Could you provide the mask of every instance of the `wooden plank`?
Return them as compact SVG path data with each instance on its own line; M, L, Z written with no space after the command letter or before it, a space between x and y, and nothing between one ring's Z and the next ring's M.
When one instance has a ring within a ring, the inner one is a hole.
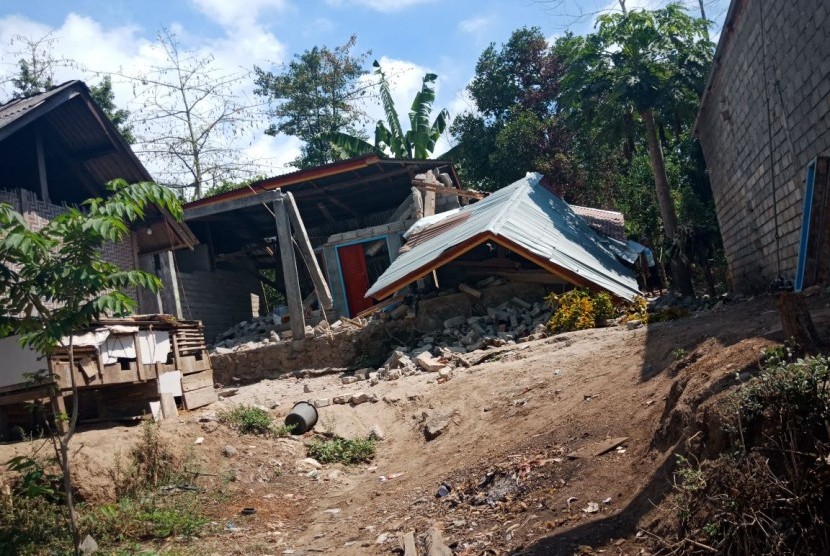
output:
M397 302L401 302L403 299L399 297L391 297L374 305L360 312L355 316L358 318L363 318L372 314L377 311Z
M305 324L303 307L296 261L293 248L285 194L278 190L275 195L274 204L275 222L276 226L286 295L289 311L292 336L296 340L303 341L305 336Z
M173 418L178 416L178 409L175 402L175 398L173 394L165 392L161 394L160 400L161 402L161 408L162 414L164 419L168 419Z
M87 382L90 382L96 378L98 374L98 366L95 360L89 357L85 357L80 360L78 364L82 372L85 377Z
M192 410L215 402L219 399L213 386L203 388L183 393L183 400L186 410Z
M593 443L583 447L567 455L567 457L571 459L586 458L591 458L600 456L612 450L627 441L629 437L616 437Z
M303 221L293 196L289 191L284 200L290 221L294 229L294 232L299 249L304 259L310 275L321 306L325 309L331 309L333 305L331 293L321 270L310 241Z
M204 371L184 376L181 381L183 392L188 392L199 389L209 387L213 387L214 383L213 377L213 373L209 371Z
M441 195L454 196L470 199L475 199L479 200L485 198L486 194L484 193L445 186L437 184L413 180L413 186L424 191L433 191Z
M482 294L480 291L473 288L463 283L458 285L459 291L466 293L477 299L481 299Z

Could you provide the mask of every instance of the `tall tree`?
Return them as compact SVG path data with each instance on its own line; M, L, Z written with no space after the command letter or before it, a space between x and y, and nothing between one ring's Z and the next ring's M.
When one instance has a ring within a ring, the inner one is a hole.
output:
M204 190L213 184L241 179L260 170L255 163L242 157L234 138L244 129L252 127L257 117L255 105L242 99L239 92L249 77L243 73L228 73L216 68L213 54L202 54L184 49L173 32L162 28L154 45L160 52L163 61L139 74L134 75L118 72L112 74L131 82L140 107L134 110L133 131L137 139L134 151L156 165L151 170L168 185L188 191L196 198L201 197Z
M485 49L477 62L475 76L467 89L475 104L475 110L464 113L454 120L451 130L457 142L450 155L458 163L465 181L482 189L493 190L511 183L532 169L542 172L573 200L581 181L569 155L572 145L571 133L562 125L556 100L563 69L560 59L551 48L538 27L515 30L508 41L499 47L493 43Z
M270 104L269 115L275 120L265 132L270 135L281 133L297 137L303 141L301 156L293 163L299 168L309 168L337 160L337 155L324 134L338 131L361 137L360 129L363 117L359 102L366 95L367 89L360 79L366 72L363 67L369 52L355 55L350 54L356 43L356 36L352 35L345 43L332 49L325 47L315 47L294 56L291 62L277 73L254 66L256 87L255 94L266 98Z
M0 290L0 336L19 334L23 344L49 355L58 345L69 350L69 361L75 361L73 334L107 314L119 315L128 314L135 306L135 302L120 290L141 286L157 292L161 285L157 277L138 270L122 270L102 258L101 247L108 242L117 242L128 236L131 224L144 218L147 205L154 204L167 210L176 218L181 218L181 208L170 190L148 182L129 185L121 179L109 183L110 196L107 200L93 199L85 203L85 213L73 208L55 218L40 230L33 230L21 215L6 205L0 204ZM80 537L74 503L69 447L74 434L79 414L78 391L74 372L69 372L71 387L71 408L68 415L59 415L55 406L55 419L68 422L65 434L53 438L59 465L61 469L75 554L79 554Z
M130 114L128 110L117 107L113 90L111 76L105 75L97 85L92 85L89 87L91 96L108 118L114 125L127 143L132 144L136 142L135 136L132 134L133 126L128 121Z
M435 83L438 75L429 72L423 77L421 90L416 95L408 112L410 129L404 132L392 97L390 84L377 59L372 63L379 80L379 93L387 121L378 120L375 130L374 145L361 137L342 132L326 133L323 137L345 156L358 156L371 153L375 153L386 156L390 154L395 158L426 159L432 154L438 139L447 127L449 112L443 108L431 123L430 120L435 99Z
M681 116L693 112L705 82L714 46L705 38L706 22L689 16L679 4L671 4L665 8L653 11L639 10L599 16L597 31L584 39L572 41L566 61L567 72L563 80L562 103L593 113L608 113L608 109L618 111L621 121L627 113L635 115L642 123L652 169L656 196L667 241L672 244L678 238L678 221L666 170L662 128L674 129L679 140L684 121L690 124L691 118ZM672 258L672 271L675 285L683 294L693 294L689 265L680 256Z
M53 87L55 70L59 67L71 65L71 60L55 57L52 50L57 39L50 34L37 38L33 38L20 35L13 37L11 44L20 46L13 53L18 57L17 66L17 73L7 78L13 87L12 98L23 98L46 91Z

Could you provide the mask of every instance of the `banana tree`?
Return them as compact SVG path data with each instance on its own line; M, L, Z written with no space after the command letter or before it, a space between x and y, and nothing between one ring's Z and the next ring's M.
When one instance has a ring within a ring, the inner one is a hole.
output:
M428 72L423 78L421 90L416 94L409 111L410 129L404 132L391 94L389 82L378 61L374 61L375 74L379 76L380 96L386 117L386 122L379 120L376 125L373 144L359 137L340 132L330 133L324 135L331 143L335 149L345 157L361 156L372 153L395 158L427 159L435 148L436 142L447 126L449 114L446 109L441 110L431 124L430 119L435 99L435 89L434 85L438 75Z

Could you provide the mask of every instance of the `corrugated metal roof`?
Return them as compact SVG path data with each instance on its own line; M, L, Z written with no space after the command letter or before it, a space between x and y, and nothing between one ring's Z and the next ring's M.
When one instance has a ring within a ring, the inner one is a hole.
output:
M456 225L401 254L368 290L367 297L385 297L462 254L465 250L490 239L513 248L522 255L544 264L551 271L558 270L575 283L589 285L606 290L619 297L629 300L640 294L634 274L617 260L613 253L604 246L599 236L569 206L541 183L542 177L539 173L530 173L524 178L500 190L481 201L463 208L458 214L468 214L465 220Z

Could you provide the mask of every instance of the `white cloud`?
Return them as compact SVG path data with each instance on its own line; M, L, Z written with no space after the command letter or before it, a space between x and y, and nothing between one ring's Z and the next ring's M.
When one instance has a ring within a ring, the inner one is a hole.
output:
M421 4L434 2L437 0L326 0L329 5L339 7L347 5L352 5L361 6L381 12L388 13L399 11Z
M287 0L247 0L243 1L233 0L192 0L193 6L207 17L223 26L230 26L249 25L257 21L262 13L270 11L283 11L290 6Z
M458 28L463 32L471 34L476 34L480 33L488 28L492 21L491 17L479 16L463 20L458 24Z

